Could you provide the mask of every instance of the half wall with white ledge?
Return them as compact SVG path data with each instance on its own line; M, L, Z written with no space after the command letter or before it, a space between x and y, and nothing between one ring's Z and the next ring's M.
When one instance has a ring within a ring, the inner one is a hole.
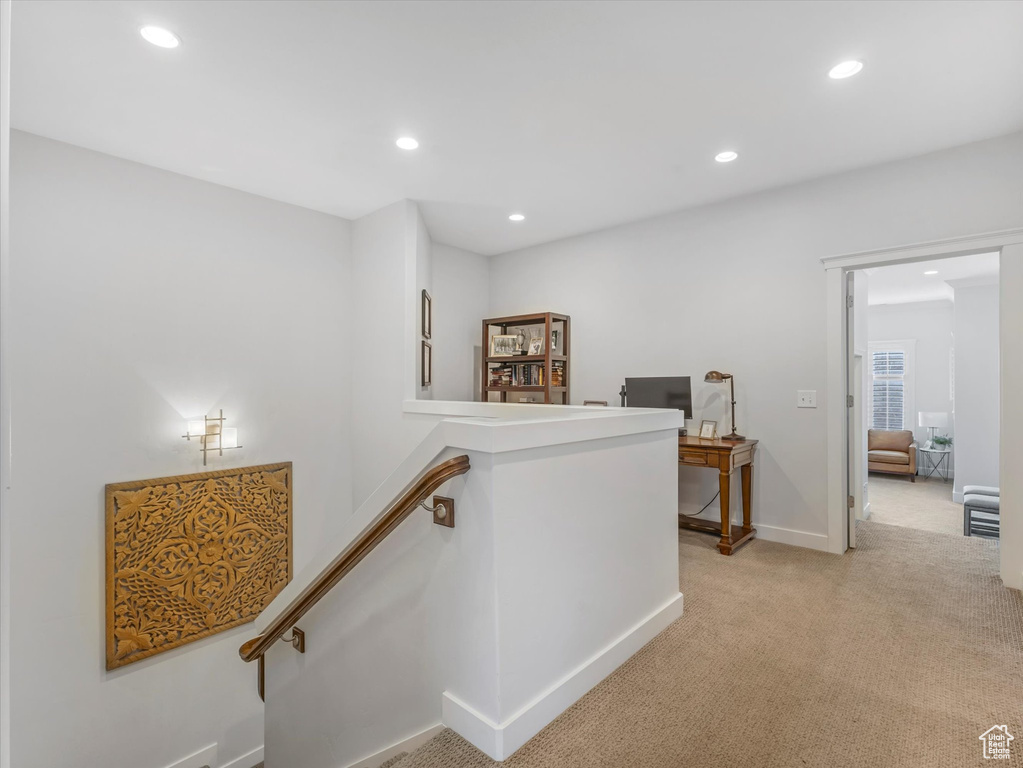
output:
M435 526L428 511L415 512L299 623L307 635L304 655L282 643L266 656L266 762L296 768L374 766L448 726L493 758L502 761L682 614L677 541L677 430L683 422L679 411L416 401L405 403L406 411L438 421L426 438L353 516L344 533L267 608L256 627L261 629L394 499L438 461L467 453L472 469L439 491L456 500L455 528Z

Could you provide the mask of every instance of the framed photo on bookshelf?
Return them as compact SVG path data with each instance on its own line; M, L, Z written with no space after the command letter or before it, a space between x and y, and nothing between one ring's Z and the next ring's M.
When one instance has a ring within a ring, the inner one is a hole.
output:
M490 352L490 357L512 356L515 354L516 340L516 335L495 335L491 337Z
M423 288L422 293L421 322L422 328L422 335L427 339L432 338L432 299L429 293Z
M422 350L421 359L421 387L429 387L432 383L432 348L431 344L425 341L421 341Z
M535 337L530 340L528 355L539 355L543 354L544 341L543 337Z

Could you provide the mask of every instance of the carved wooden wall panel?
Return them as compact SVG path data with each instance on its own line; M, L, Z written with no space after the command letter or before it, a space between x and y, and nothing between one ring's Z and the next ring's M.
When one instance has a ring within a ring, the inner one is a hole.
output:
M253 620L292 578L291 462L276 464L106 485L107 669L117 668Z

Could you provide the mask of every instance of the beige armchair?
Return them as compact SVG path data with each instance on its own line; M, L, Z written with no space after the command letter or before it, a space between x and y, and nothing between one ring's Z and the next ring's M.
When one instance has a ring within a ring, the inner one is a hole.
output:
M908 475L914 483L917 470L917 449L912 431L908 430L891 431L870 429L868 433L868 471L904 475Z

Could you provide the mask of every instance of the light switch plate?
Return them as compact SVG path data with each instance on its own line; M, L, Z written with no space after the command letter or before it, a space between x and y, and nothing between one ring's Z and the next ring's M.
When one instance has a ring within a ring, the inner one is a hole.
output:
M816 390L799 390L797 393L797 407L802 408L817 408Z

